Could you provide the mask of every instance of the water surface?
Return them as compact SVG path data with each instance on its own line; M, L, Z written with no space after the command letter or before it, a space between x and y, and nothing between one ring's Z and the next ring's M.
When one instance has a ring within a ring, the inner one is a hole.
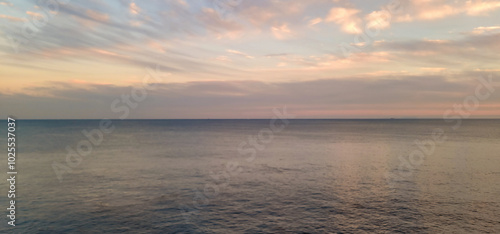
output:
M257 137L260 131L269 127L269 120L145 120L113 121L115 128L113 133L104 135L104 140L69 173L63 174L63 182L59 181L52 167L53 162L65 163L67 145L75 149L78 143L85 138L80 131L98 128L99 121L85 120L45 121L19 120L17 124L18 190L17 226L13 229L7 226L6 215L0 232L34 233L77 232L196 233L296 233L421 232L434 233L438 232L461 233L500 232L500 120L466 120L460 128L453 130L452 125L441 120L291 120L289 125L266 144L260 144L254 159L248 161L250 154L241 154L237 148L251 137ZM419 148L413 142L432 139L433 129L443 129L448 140L436 145L434 151L402 176L397 177L402 160ZM0 184L0 204L7 206L7 185L4 179ZM238 169L228 174L227 163L238 163ZM2 142L6 142L5 127L0 130ZM6 153L6 143L1 143L0 150ZM248 143L243 149L251 148Z

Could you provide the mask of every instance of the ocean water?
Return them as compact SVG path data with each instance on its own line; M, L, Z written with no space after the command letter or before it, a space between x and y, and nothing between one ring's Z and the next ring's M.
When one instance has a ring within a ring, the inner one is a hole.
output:
M447 123L442 120L292 120L280 131L269 130L270 120L145 120L113 121L114 131L104 135L103 143L92 146L92 151L59 180L53 168L54 162L66 166L67 146L75 150L80 142L86 139L81 130L97 129L100 121L86 120L54 120L50 121L18 120L17 125L17 212L15 229L7 225L7 184L5 179L0 182L0 203L4 208L0 233L98 233L102 232L167 233L412 233L500 233L500 120L464 120L460 127L453 129L453 123ZM5 153L2 172L6 170L6 122L2 121L0 126L0 151ZM433 135L434 130L447 140L438 142Z

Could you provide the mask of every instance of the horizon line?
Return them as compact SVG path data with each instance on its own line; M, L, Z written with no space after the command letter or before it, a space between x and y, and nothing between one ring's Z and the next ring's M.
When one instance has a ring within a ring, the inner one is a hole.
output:
M123 121L151 120L270 120L274 118L186 118L182 119L178 118L158 118L151 119L147 118L131 119L113 119L103 118L93 119L95 118L89 119L66 118L62 119L52 118L42 119L22 118L18 118L12 117L16 120L48 120L52 121L59 120L91 120L95 121L100 120ZM294 118L289 120L445 120L442 118L416 118L411 117L407 118ZM493 118L454 118L449 120L461 119L464 120L500 120L500 117L495 117ZM3 118L2 120L6 121L8 118Z

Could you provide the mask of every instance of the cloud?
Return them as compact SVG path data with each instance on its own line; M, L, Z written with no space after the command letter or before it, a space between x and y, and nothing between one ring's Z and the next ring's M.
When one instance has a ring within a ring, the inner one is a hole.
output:
M109 19L109 15L95 11L91 10L87 10L86 13L88 17L94 19L92 20L98 21L104 23L106 23Z
M192 45L192 39L203 36L206 32L202 31L208 29L220 30L228 25L212 25L208 27L207 22L200 21L186 10L177 3L167 6L178 14L179 23L172 18L163 18L162 11L149 17L160 17L154 20L145 18L141 14L134 18L143 22L145 26L131 26L127 20L131 16L117 14L110 11L109 6L90 2L86 6L82 6L77 2L71 2L60 6L58 14L51 18L49 24L41 28L36 35L36 40L30 40L22 46L23 50L16 54L12 53L12 48L5 46L0 47L1 52L8 53L9 64L19 68L23 65L45 61L52 66L60 66L59 62L76 61L83 61L91 63L99 63L111 69L115 69L120 66L135 67L142 69L147 66L153 67L160 63L164 69L181 73L203 73L205 78L236 69L221 66L222 64L213 64L208 60L200 60L189 54L194 52L203 51L203 45ZM6 35L23 38L20 32L22 25L10 24L3 28ZM151 50L151 41L164 45L175 45L160 50L156 49ZM73 63L74 73L78 73L81 66L79 62ZM128 5L123 5L122 11L127 9ZM170 4L167 2L159 2L156 4ZM0 64L6 64L6 61L0 61ZM184 40L187 36L191 40Z
M310 20L309 19L308 26L313 26L322 22L323 20L320 18L315 18Z
M139 14L141 10L137 5L135 2L131 2L129 5L129 12L134 15L135 15Z
M389 28L391 24L391 19L392 17L388 11L373 11L372 13L368 14L365 18L367 23L365 24L368 26L383 29Z
M464 7L467 14L475 16L480 15L485 15L483 14L493 11L498 9L496 8L500 8L500 1L489 1L477 0L475 1L467 1L465 7Z
M282 57L290 55L286 53L279 53L277 54L270 54L264 55L267 57Z
M249 22L254 26L259 27L266 27L270 25L276 24L278 22L286 22L293 23L298 22L298 16L303 13L309 4L313 5L319 2L318 0L310 0L307 5L304 1L296 0L285 0L287 1L279 0L274 1L260 0L255 0L253 1L243 1L241 6L238 12L238 17L245 20Z
M333 3L329 0L312 0L308 1L296 0L275 0L271 1L265 0L253 0L251 1L242 1L241 5L232 10L231 14L235 20L245 25L246 32L252 32L255 34L262 34L269 35L279 40L285 40L293 37L296 38L303 36L303 32L309 27L319 23L323 20L321 15L317 13L326 7L330 8ZM311 16L309 12L315 12ZM311 20L303 20L305 19L313 19Z
M394 41L381 41L374 44L373 47L374 51L381 51L386 52L392 55L393 61L398 61L399 64L408 64L408 66L433 67L433 66L446 67L451 70L472 69L479 67L486 68L492 68L497 66L495 61L498 60L498 53L500 53L500 44L497 43L500 39L500 33L493 33L475 34L469 34L465 37L451 40L430 40L426 39L422 40Z
M41 14L36 12L26 11L26 14L33 17L42 17L42 15Z
M254 59L254 57L242 52L236 50L232 50L228 49L227 52L232 54L235 55L241 56L249 59Z
M396 21L405 22L416 20L437 20L461 14L465 14L471 16L484 16L493 11L500 9L500 1L496 0L487 0L453 1L439 0L435 1L423 0L410 0L409 12L403 16L398 17Z
M225 56L219 56L215 58L217 61L226 62L230 62L232 61L229 57Z
M1 3L0 1L0 5L12 7L14 5L12 3L8 2L6 2L2 1Z
M279 40L283 40L291 37L292 35L292 33L290 29L287 24L280 24L282 25L272 27L271 30L274 36Z
M432 20L444 18L453 15L458 14L459 10L449 5L428 5L430 6L422 7L423 8L420 12L419 11L417 16L419 19L428 20Z
M8 21L15 22L23 22L26 20L23 18L15 17L6 15L0 14L0 18L10 20Z
M420 69L428 72L435 73L441 72L447 70L447 68L437 67L423 67Z
M243 27L239 24L233 20L221 17L218 14L214 9L208 8L204 8L198 17L200 21L209 31L214 32L220 37L236 37L238 33L242 31Z
M341 118L346 117L365 118L417 116L424 117L441 117L444 111L474 92L480 72L469 72L455 75L452 80L446 75L422 76L380 76L376 79L355 76L332 79L292 82L272 83L252 81L216 81L158 84L157 89L148 93L148 99L140 103L138 108L131 112L130 118L266 118L273 107L286 105L301 118ZM37 94L14 94L10 95L0 94L0 105L5 106L5 113L17 113L19 118L118 118L118 114L110 110L110 103L123 94L130 93L131 87L99 84L53 83L44 86L32 86L29 91ZM487 112L496 116L500 116L499 106L500 96L494 94L477 113Z
M482 27L477 27L470 33L478 35L480 34L491 33L498 31L500 31L500 26L480 26Z
M361 11L360 10L352 8L332 8L329 13L329 14L325 19L326 22L333 22L341 26L342 31L352 34L358 34L362 32L361 27L362 21L357 14Z

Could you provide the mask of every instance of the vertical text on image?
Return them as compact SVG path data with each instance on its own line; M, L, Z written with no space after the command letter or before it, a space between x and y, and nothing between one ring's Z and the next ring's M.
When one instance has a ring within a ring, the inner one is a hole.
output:
M8 225L15 226L16 216L16 199L15 201L16 195L16 177L17 173L16 168L16 121L13 117L8 117L7 122L7 154L8 168L7 172L8 180L7 178L8 192L7 196L8 198L9 204L7 209L8 211L7 217L9 218Z

